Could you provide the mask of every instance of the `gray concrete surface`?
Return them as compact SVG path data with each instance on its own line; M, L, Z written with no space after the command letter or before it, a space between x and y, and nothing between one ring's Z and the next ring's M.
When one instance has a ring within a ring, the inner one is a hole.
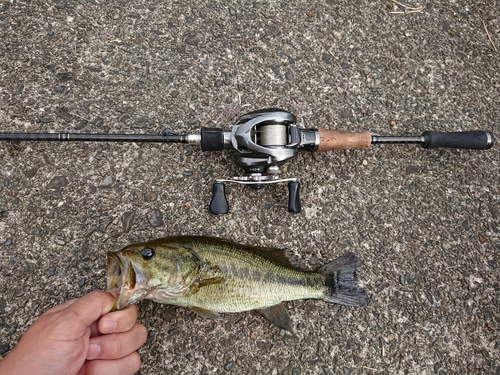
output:
M237 186L227 186L231 212L223 217L208 214L212 181L241 173L228 152L206 154L182 145L6 142L0 143L0 354L5 356L36 317L51 306L105 286L105 253L130 243L175 234L212 235L250 244L293 249L305 269L312 269L350 250L363 260L358 276L372 297L368 307L348 308L317 301L286 303L294 322L294 334L280 332L255 312L226 315L222 323L203 320L188 310L145 302L140 304L140 319L149 329L148 341L140 350L143 374L500 374L499 333L500 194L499 189L499 145L488 151L427 150L414 146L382 146L317 155L304 153L284 166L284 177L298 177L302 183L302 213L288 214L286 184L255 191ZM236 114L268 107L280 107L297 115L301 127L323 127L342 130L367 130L380 135L420 135L424 130L451 131L481 129L493 131L499 139L500 63L500 10L498 0L410 2L416 12L390 1L192 1L37 1L1 0L0 5L0 122L2 131L156 133L167 126L181 133L198 133L201 126L218 126L229 129Z

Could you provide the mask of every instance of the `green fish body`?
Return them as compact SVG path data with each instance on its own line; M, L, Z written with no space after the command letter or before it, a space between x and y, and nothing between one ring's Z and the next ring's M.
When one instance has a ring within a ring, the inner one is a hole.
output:
M108 289L120 288L116 309L144 299L151 299L157 302L190 308L205 317L220 319L219 313L227 313L257 310L264 316L279 327L291 331L291 321L282 302L303 299L322 299L327 302L344 304L350 306L360 306L368 303L368 297L364 289L357 286L356 271L358 260L354 254L347 254L321 267L316 271L305 271L297 268L286 251L243 245L215 238L187 236L165 238L128 246L117 252L108 252Z

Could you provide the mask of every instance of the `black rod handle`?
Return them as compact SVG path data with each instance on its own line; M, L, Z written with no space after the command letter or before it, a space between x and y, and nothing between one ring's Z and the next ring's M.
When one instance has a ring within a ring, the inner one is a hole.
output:
M439 147L467 149L484 150L491 148L494 144L494 136L491 132L479 131L449 132L451 133L443 132L434 132L428 131L423 133L424 141L422 145L423 148L435 148Z

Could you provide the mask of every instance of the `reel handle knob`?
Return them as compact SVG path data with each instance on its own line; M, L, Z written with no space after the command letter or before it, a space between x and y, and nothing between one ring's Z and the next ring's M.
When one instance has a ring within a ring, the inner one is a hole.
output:
M299 213L301 210L301 206L299 194L300 188L300 182L298 181L290 181L288 184L289 196L289 200L288 211L292 213Z
M217 182L213 184L212 194L212 198L209 206L209 210L211 213L216 215L225 214L229 211L229 207L227 199L225 193L225 184L221 182Z

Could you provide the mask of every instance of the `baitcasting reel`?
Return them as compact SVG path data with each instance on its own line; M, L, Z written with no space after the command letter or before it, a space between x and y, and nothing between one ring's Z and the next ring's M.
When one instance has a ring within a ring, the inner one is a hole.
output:
M213 214L223 214L228 212L229 206L225 194L225 183L230 182L244 184L259 190L267 184L281 182L288 182L289 196L289 202L288 207L290 212L300 212L301 208L299 196L300 182L295 178L280 179L281 172L280 167L288 160L296 156L299 148L314 151L317 135L314 130L298 130L295 116L288 112L277 109L267 109L253 112L243 115L235 122L230 133L224 132L220 129L202 128L201 133L201 151L219 151L225 148L232 148L236 151L235 160L236 164L243 168L245 174L228 179L218 179L213 186L212 198L209 208Z

